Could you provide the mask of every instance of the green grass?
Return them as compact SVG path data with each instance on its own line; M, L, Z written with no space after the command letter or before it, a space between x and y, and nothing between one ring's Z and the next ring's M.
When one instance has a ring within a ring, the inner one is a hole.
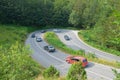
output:
M43 72L44 68L33 60L30 56L30 52L31 53L24 45L26 44L24 44L28 34L33 31L39 29L36 27L27 27L23 26L9 25L4 25L0 24L0 33L1 31L0 36L0 77L1 75L0 79L5 80L5 79L8 80L15 80L15 79L19 80L23 79L30 80L36 79L34 78ZM20 77L22 78L19 78Z
M20 26L16 25L4 25L0 24L0 33L1 31L0 36L0 57L1 57L0 60L1 60L1 59L5 59L2 62L0 61L0 65L1 65L0 70L0 74L2 69L2 73L4 72L3 68L6 68L5 70L9 70L10 72L10 69L9 68L13 65L8 64L8 63L10 60L8 57L16 56L19 55L19 57L16 57L11 60L11 61L12 61L16 64L18 64L23 63L23 61L27 64L29 63L31 63L29 64L29 65L33 64L35 66L28 66L26 67L31 68L31 72L32 71L41 70L40 71L36 71L39 73L35 73L34 76L32 75L28 78L31 78L28 80L30 80L34 78L36 80L46 80L42 75L42 74L45 69L45 68L40 65L37 63L35 62L34 64L34 60L32 63L29 62L34 59L30 58L28 51L24 52L26 53L25 55L23 50L23 53L22 51L24 58L20 55L22 54L19 54L23 47L24 50L25 41L27 37L28 34L34 31L42 29L49 29L51 26L43 27L45 28L33 27ZM60 78L52 79L54 78L50 78L47 80L65 80L65 77L58 77ZM12 45L18 49L16 49L11 51L10 48ZM19 58L22 62L20 62L16 63L14 62L18 60ZM2 76L4 75L1 75L2 78L0 78L1 79L6 79L6 78L10 77L6 75L8 74L5 75L8 77L3 78ZM7 63L4 63L7 64L7 67L5 67L5 65L3 65L5 60L5 62ZM28 61L24 61L24 60L27 60L25 59L23 59L26 58L30 61L27 63L27 62ZM26 73L26 75L22 75L21 73L22 78L23 76L27 76L27 73L27 72L23 72ZM15 75L12 76L12 74L10 74L11 77L14 77ZM58 28L53 26L51 27L54 28ZM38 67L34 67L37 65L39 65ZM33 67L35 69L33 70L32 69ZM14 70L15 65L13 68ZM20 46L19 48L17 47ZM16 44L17 42L17 46ZM20 72L19 70L18 72ZM15 54L12 54L13 53Z
M84 50L82 50L76 51L72 49L67 47L66 45L61 42L57 36L58 35L54 35L56 34L52 32L47 32L46 34L45 32L44 38L48 43L63 51L66 53L74 55L80 55L85 57L90 61L91 61L103 64L118 68L120 68L120 63L118 62L114 62L113 60L113 62L105 60L106 59L100 59L99 57L99 59L95 57L95 55L91 53L92 54L86 55Z
M3 45L4 44L9 45L13 44L17 41L21 43L19 44L24 44L24 42L26 38L27 34L38 29L37 27L29 27L23 26L9 25L2 25L1 23L0 28L0 33L1 31L0 36L0 44Z
M119 56L120 56L120 51L118 51L114 49L108 48L103 45L101 45L95 40L96 38L96 36L94 36L92 30L81 30L78 34L81 39L88 44L103 51L107 52L111 54L113 54Z

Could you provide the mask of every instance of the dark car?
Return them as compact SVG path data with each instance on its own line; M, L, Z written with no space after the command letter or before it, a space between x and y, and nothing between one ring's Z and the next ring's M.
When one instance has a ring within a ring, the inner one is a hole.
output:
M49 45L48 46L44 46L44 49L48 51L49 52L54 52L55 50L55 48L53 46Z
M42 38L40 37L36 37L36 41L38 42L41 42L42 40Z
M70 40L70 37L67 35L65 35L64 38L66 40Z
M31 36L31 38L35 38L35 34L34 32Z
M45 33L47 31L45 30L41 30L41 33Z

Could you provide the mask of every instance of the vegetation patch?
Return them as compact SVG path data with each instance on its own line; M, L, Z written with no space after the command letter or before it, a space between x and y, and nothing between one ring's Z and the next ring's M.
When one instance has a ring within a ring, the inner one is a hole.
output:
M0 33L1 31L0 38L0 45L4 46L5 45L10 46L16 42L16 41L23 45L24 45L24 43L28 34L29 33L34 31L40 28L34 27L28 27L24 26L10 25L4 25L0 24Z
M62 43L54 32L47 32L46 34L45 32L44 38L48 43L63 51L70 54L75 55L80 55L86 57L89 61L93 61L94 62L100 63L111 66L118 68L120 68L120 63L118 62L114 62L108 61L104 59L98 58L96 58L94 54L91 53L87 55L86 53L85 55L85 51L81 50L79 50L77 51L67 47L66 45Z
M42 71L44 68L37 63L30 57L30 53L31 53L28 48L24 46L26 44L24 44L27 34L36 29L37 28L27 27L17 26L11 25L7 26L9 25L0 25L0 33L1 31L0 38L0 80L34 80L36 76L37 76L42 73Z
M79 64L74 64L71 66L67 75L67 80L87 80L87 75L85 70L82 66L82 63L77 63Z
M117 50L112 48L108 48L107 46L101 44L100 39L98 39L96 38L101 36L97 36L93 35L96 33L92 30L81 30L78 34L81 39L88 44L92 46L97 48L106 52L108 52L115 55L120 56L120 51Z
M3 80L33 80L38 74L42 73L42 69L44 69L37 64L39 63L37 63L30 57L30 53L28 48L24 47L20 44L17 42L14 44L10 46L12 47L7 48L4 46L5 47L0 46L0 66L1 64L0 69L0 77L1 75L0 79Z
M50 77L54 78L58 78L60 76L60 72L58 71L57 70L55 67L51 66L50 67L46 69L43 73L44 78L50 78Z

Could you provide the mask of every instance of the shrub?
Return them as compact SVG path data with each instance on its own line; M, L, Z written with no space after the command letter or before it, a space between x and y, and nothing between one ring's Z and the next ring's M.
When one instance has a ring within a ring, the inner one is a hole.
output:
M67 80L87 80L86 72L82 66L82 63L76 63L78 64L73 64L69 70L68 74L67 75Z
M50 67L46 69L43 73L44 78L57 77L59 77L59 73L55 67L51 66Z
M94 58L94 59L98 57L93 53L88 53L87 56L91 57L89 58Z
M120 73L119 73L115 70L113 69L111 70L115 73L113 74L117 77L113 80L120 80Z
M34 80L34 79L37 75L41 73L40 65L39 65L32 59L31 58L29 53L31 52L27 49L28 48L22 46L17 42L13 45L10 46L12 47L7 48L4 46L5 47L0 46L0 80Z

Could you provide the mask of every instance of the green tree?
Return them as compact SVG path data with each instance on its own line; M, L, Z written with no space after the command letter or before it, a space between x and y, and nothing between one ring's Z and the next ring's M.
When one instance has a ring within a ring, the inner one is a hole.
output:
M113 80L120 80L120 73L119 73L115 70L113 69L111 70L115 73L113 74L117 77Z
M3 23L10 24L8 23L13 24L17 24L30 26L29 25L35 26L48 25L49 25L51 21L52 14L53 10L52 12L53 3L52 5L53 1L52 3L53 0L46 0L46 3L45 0L35 0L37 1L31 0L16 0L18 1L14 0L0 0L0 22Z
M50 67L46 69L43 73L43 76L46 78L55 77L59 77L60 74L55 67L51 66Z
M33 80L37 75L41 73L41 71L39 65L32 60L29 54L30 53L28 49L29 48L26 48L22 46L17 42L16 43L16 44L10 46L12 47L7 48L4 46L3 48L1 44L0 49L0 80Z
M114 49L120 51L120 45L119 47L120 43L120 38L119 40L120 34L120 17L119 19L120 15L120 12L116 10L114 11L113 11L109 17L102 19L99 23L98 22L94 28L93 35L97 37L93 40L96 40L99 44L108 48Z
M86 7L86 3L88 3L84 0L76 0L76 2L75 2L71 13L69 17L69 22L75 26L82 26L84 20L82 16Z
M70 0L55 0L54 5L53 14L54 12L53 18L52 16L53 24L53 25L64 26L68 26L69 24L68 25L69 11L68 7L69 1Z
M77 63L79 64L74 64L71 66L67 75L67 80L87 80L86 72L82 66L82 63Z
M111 5L110 7L108 1L100 0L75 0L75 2L73 4L72 12L70 14L69 18L69 22L75 26L82 28L85 28L92 27L98 22L100 18L104 18L110 14L112 9L111 10Z

